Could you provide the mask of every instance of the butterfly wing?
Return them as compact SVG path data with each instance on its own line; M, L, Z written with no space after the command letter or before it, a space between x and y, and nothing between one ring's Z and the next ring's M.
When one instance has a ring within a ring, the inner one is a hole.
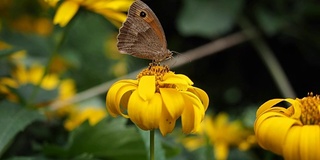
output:
M157 61L161 61L170 56L171 56L171 52L167 49L167 45L164 32L162 27L158 19L155 15L153 11L144 3L139 0L134 2L131 6L129 10L127 18L120 29L118 37L117 36L118 42L117 46L120 52L134 56L140 58L153 60Z

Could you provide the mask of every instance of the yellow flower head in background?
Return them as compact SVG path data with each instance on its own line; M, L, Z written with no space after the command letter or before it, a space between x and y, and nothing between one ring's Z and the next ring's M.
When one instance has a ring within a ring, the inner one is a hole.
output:
M220 113L214 117L210 116L205 116L205 117L201 125L201 127L195 136L186 137L181 141L187 149L191 151L198 149L202 146L206 145L207 139L212 146L215 159L220 160L227 159L229 152L229 147L238 147L238 149L244 151L249 149L255 142L253 131L245 128L239 120L230 121L228 114L224 113Z
M159 128L162 135L172 132L175 126L176 120L181 117L183 133L192 133L196 131L200 125L200 123L203 119L209 103L209 99L206 93L202 89L192 86L193 82L186 76L182 74L176 74L169 70L167 66L150 65L148 68L139 73L136 80L132 80L128 79L119 81L113 84L109 90L106 97L106 103L108 111L112 116L122 115L124 117L129 118L139 127L144 130L151 130Z
M297 99L273 99L266 102L257 110L254 128L258 143L263 148L271 151L279 155L281 155L286 159L311 159L320 159L320 154L319 150L320 142L320 99L319 95L314 96L311 92L308 96L301 99L295 98ZM277 105L281 102L287 102L292 105L288 108Z
M10 88L17 89L20 87L26 86L28 85L37 86L41 79L45 71L45 67L38 64L35 64L31 65L28 69L24 64L20 63L16 63L16 67L12 73L11 72L11 77L0 77L0 94L1 94L5 95L8 99L14 102L15 102L19 101L19 97L14 93L12 93ZM50 99L50 101L42 102L45 103L50 103L51 101L58 100L62 100L67 99L71 97L75 94L75 86L74 81L70 79L60 80L59 75L55 74L47 74L40 85L41 88L48 91L57 89L57 96Z
M47 11L47 7L43 5L41 5L45 3L41 0L37 1L30 1L32 2L26 1L27 2L21 1L1 0L0 3L0 31L3 25L4 28L8 27L11 31L22 33L32 34L36 34L44 36L47 36L51 34L53 30L53 24L50 18L46 16L47 15L42 13ZM37 8L36 10L32 9L21 9L24 8L30 8L29 4Z
M56 12L54 19L54 24L58 24L62 27L66 26L69 22L75 15L79 9L81 7L101 15L108 19L111 22L118 27L120 27L122 23L123 22L124 22L126 18L126 14L125 13L133 2L135 0L64 0L59 7ZM49 4L54 5L56 5L57 0L46 0Z
M92 126L96 125L99 122L108 115L105 109L105 108L90 106L89 106L83 109L77 109L73 111L75 112L70 113L69 117L68 117L64 123L64 127L68 130L70 131L73 130L80 125L85 121L88 120L89 124Z

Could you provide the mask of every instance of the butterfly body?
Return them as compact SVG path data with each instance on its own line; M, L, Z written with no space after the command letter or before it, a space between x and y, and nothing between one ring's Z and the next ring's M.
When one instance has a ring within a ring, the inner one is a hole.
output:
M155 62L160 62L171 57L173 53L167 49L167 44L164 32L160 23L158 19L154 13L146 4L139 0L136 0L130 7L128 12L128 16L126 20L123 24L119 31L118 40L117 46L120 53L127 54L140 58L153 60Z

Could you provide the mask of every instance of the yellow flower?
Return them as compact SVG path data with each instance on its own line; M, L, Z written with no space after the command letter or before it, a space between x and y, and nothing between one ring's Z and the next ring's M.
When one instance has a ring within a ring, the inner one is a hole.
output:
M108 19L110 21L115 25L119 27L121 26L122 22L124 22L126 18L126 17L125 13L133 2L135 0L64 0L57 10L57 11L54 18L54 24L58 24L62 27L66 26L71 19L72 19L79 9L80 7L84 7L86 9L101 15ZM47 0L48 3L52 2L52 0Z
M6 95L9 100L16 102L19 100L16 94L12 93L10 88L14 88L17 89L20 87L30 85L37 86L41 79L45 71L43 66L36 64L31 65L29 68L20 63L15 64L17 65L14 71L12 72L11 77L1 77L0 80L0 94L2 94ZM47 74L40 85L41 88L48 91L58 89L58 93L57 97L52 97L51 101L41 103L49 103L52 101L60 99L60 100L65 99L72 97L75 93L75 86L74 81L70 79L60 80L58 75L56 74ZM26 98L28 97L23 97Z
M12 48L13 47L9 44L3 41L0 41L0 50L3 50Z
M2 25L8 27L12 31L16 32L16 31L24 33L34 33L45 36L49 35L52 31L53 29L53 25L51 20L47 17L45 17L43 13L47 11L47 8L44 6L42 1L34 1L26 3L21 1L1 0L0 3L0 12L1 16L0 27L0 31ZM29 9L19 9L22 8L27 8L31 7L28 5L31 5L38 9L36 9L36 11L32 9L28 10ZM6 23L1 23L1 22L5 22ZM13 15L14 12L14 17Z
M208 139L210 144L213 146L213 150L215 158L219 160L227 159L229 152L229 148L233 146L237 147L241 150L247 150L255 141L253 135L250 130L244 128L242 124L239 120L229 121L228 115L225 113L219 113L214 120L211 116L205 116L205 117L201 125L201 129L197 132L198 136L185 137L182 141L186 148L192 151L206 144L206 139Z
M320 154L319 150L320 142L320 99L319 95L314 96L311 92L308 96L301 99L295 98L297 99L273 99L268 101L261 105L256 114L256 119L254 128L258 143L261 147L284 157L284 159L320 159ZM284 102L291 104L288 108L280 106Z
M195 132L203 119L209 102L209 99L206 93L201 89L192 86L193 82L186 76L181 74L176 74L171 71L166 66L150 65L148 68L139 73L136 80L132 80L128 79L119 81L113 84L109 90L106 97L106 103L108 111L112 116L122 115L124 117L129 118L139 127L144 130L151 130L159 128L162 135L172 132L175 126L176 121L181 115L182 127L184 133L190 133Z
M26 15L23 15L11 22L11 27L16 30L27 33L29 32L34 33L36 33L40 35L47 36L51 33L53 29L53 25L49 18L43 17L34 17Z
M107 116L107 113L105 109L104 108L96 107L85 107L87 108L75 110L73 113L71 113L67 120L64 123L64 127L68 130L70 131L73 130L85 121L88 120L89 124L93 126L94 125L101 121L101 120Z
M124 75L127 74L128 70L128 66L126 61L127 57L123 54L119 54L119 52L116 46L117 43L116 34L113 34L107 38L104 44L105 51L105 55L108 59L113 60L114 60L115 64L114 64L110 67L109 68L109 72L113 74L114 76L119 77Z

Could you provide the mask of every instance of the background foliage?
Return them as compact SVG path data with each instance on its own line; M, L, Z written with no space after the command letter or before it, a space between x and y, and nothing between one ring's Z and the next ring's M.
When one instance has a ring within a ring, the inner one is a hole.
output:
M288 80L285 84L292 87L293 91L289 96L300 97L306 96L309 91L317 94L319 88L320 54L320 6L318 1L314 0L301 1L297 0L260 0L256 1L246 0L146 0L146 2L155 12L162 24L166 34L169 50L179 51L178 58L189 59L182 53L221 38L238 33L254 37L217 53L198 60L192 60L182 66L172 69L177 73L187 74L197 86L205 90L210 98L209 113L215 115L221 112L226 112L232 120L241 120L246 128L252 129L256 109L265 101L272 98L289 97L279 87L275 80L281 75L272 76L266 62L271 60L264 58L264 51L269 50L280 64ZM149 61L139 59L126 55L120 55L117 51L115 46L118 29L102 16L82 8L66 28L62 28L51 23L55 10L40 0L1 0L0 5L0 77L11 77L15 62L11 58L18 51L26 51L24 63L31 65L35 63L46 65L52 52L57 52L49 71L59 74L62 79L71 78L75 83L77 93L87 90L95 86L147 66ZM63 128L63 123L66 117L51 119L39 112L40 108L35 109L22 101L15 103L0 93L0 158L10 159L146 159L147 155L148 141L144 131L140 131L133 125L122 118L106 117L97 124L93 126L87 121L71 132ZM185 159L195 157L199 159L212 159L212 146L208 145L192 152L187 150L177 139L183 137L181 133L177 131L166 137L157 136L156 159ZM229 159L280 159L282 158L260 148L256 145L244 152L240 151L235 147L230 147ZM91 105L105 108L104 103L105 94L100 94L89 100ZM30 91L26 88L16 90L12 89L12 93L20 93L20 99L28 99ZM56 92L40 92L41 99L35 102L42 102L51 98ZM88 100L76 104L80 106L88 103ZM176 57L169 62L174 65Z

